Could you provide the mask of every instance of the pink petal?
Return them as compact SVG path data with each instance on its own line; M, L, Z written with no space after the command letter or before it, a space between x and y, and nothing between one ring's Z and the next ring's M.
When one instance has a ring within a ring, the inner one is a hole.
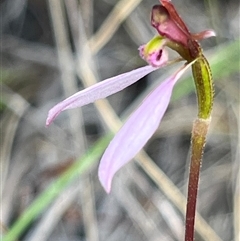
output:
M216 35L216 33L212 30L206 30L204 31L203 31L199 33L195 34L191 34L191 37L195 40L200 40L212 37L215 37Z
M61 112L65 110L83 106L93 102L99 99L102 99L108 96L120 91L129 86L148 74L156 70L157 68L150 66L146 66L139 68L126 73L121 74L117 76L107 79L96 84L90 87L78 92L61 102L56 105L49 111L48 116L46 121L46 125L49 126L52 122Z
M182 68L176 73L172 76L163 82L151 93L145 99L135 112L130 117L125 124L110 143L103 156L101 160L98 173L100 182L108 194L110 192L112 179L114 175L119 169L133 158L142 148L150 138L158 127L165 112L168 106L171 96L173 87L177 81L186 70L192 63Z

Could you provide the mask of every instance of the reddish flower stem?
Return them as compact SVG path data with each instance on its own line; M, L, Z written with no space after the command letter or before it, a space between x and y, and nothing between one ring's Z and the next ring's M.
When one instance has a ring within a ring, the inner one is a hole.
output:
M191 160L190 169L189 179L188 190L187 206L186 217L186 221L185 226L186 230L185 235L185 241L193 241L194 239L194 229L195 217L196 205L198 190L199 174L201 166L201 161L197 160Z
M203 119L198 119L194 122L193 126L192 135L192 152L191 159L189 176L188 191L187 206L185 226L185 241L194 241L194 226L195 222L196 204L198 191L199 175L201 167L202 161L202 157L204 148L206 141L206 137L210 120L210 119L205 120Z

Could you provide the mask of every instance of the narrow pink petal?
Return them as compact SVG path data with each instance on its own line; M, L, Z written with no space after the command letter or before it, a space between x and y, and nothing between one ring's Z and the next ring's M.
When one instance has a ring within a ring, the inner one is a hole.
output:
M46 125L49 126L52 122L61 112L65 110L83 106L93 102L99 99L102 99L106 97L122 90L127 87L136 82L143 77L157 69L157 68L148 65L119 75L105 80L98 83L90 87L78 92L61 102L56 105L49 111L48 116L46 121Z
M103 156L101 160L98 173L100 182L108 194L110 192L112 179L114 175L119 169L133 158L142 148L150 138L157 129L166 110L168 106L171 96L173 87L177 81L186 70L192 63L185 66L172 76L163 82L151 93L145 99L135 112L130 117L125 124L110 143Z
M212 30L206 30L204 31L203 31L199 33L195 34L191 34L192 38L195 40L200 40L212 37L215 37L216 35L216 33Z

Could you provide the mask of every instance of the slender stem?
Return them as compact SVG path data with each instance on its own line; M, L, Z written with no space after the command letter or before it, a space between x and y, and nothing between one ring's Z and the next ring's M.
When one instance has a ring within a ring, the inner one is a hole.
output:
M199 175L201 167L202 161L203 152L206 140L206 137L210 121L210 118L206 120L204 119L198 119L194 122L193 126L192 135L192 152L190 168L189 177L188 190L187 209L186 214L185 229L186 227L185 234L185 241L193 241L194 239L194 227L195 221L196 205L198 190Z
M194 160L191 162L189 180L188 193L187 206L186 219L186 223L185 228L186 226L186 235L185 240L188 241L193 241L194 239L194 230L195 216L196 204L198 189L199 174L200 170L201 164L202 163L197 160Z
M193 47L192 52L199 52L199 58L192 66L192 70L195 83L198 101L198 119L194 122L192 132L192 139L191 137L192 145L192 150L190 167L188 189L187 209L186 213L185 234L185 241L194 241L194 230L196 207L197 197L198 191L199 175L202 163L202 159L204 148L206 142L206 138L210 122L213 102L214 90L211 71L208 61L202 53L200 47L197 42L193 42Z

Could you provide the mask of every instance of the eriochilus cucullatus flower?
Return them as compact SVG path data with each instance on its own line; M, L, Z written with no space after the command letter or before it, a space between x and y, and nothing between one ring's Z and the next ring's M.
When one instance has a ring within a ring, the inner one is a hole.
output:
M108 194L111 188L112 179L114 175L120 168L131 160L143 147L157 129L168 106L174 85L186 70L191 67L194 81L196 88L196 92L198 103L198 116L193 124L191 142L191 158L189 175L188 194L187 203L185 241L194 241L194 228L199 175L206 138L211 118L214 92L211 71L208 61L205 57L198 41L215 35L214 31L208 30L198 33L191 33L184 22L179 15L170 0L160 0L161 5L156 5L152 8L151 19L151 24L157 31L157 35L146 44L139 47L140 56L148 63L148 65L114 77L105 80L78 92L59 103L50 110L48 116L46 123L47 126L64 110L70 109L83 106L118 92L139 80L146 75L164 66L180 61L185 61L184 65L149 94L129 118L110 143L101 159L98 173L100 182ZM167 47L179 53L179 58L175 60L168 60Z

